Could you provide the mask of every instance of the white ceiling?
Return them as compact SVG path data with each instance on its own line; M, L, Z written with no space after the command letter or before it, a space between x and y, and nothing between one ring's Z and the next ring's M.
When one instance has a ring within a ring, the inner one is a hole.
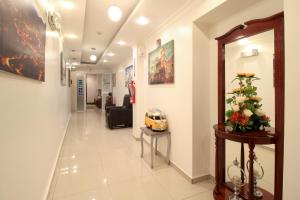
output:
M56 2L56 6L62 17L62 22L63 30L65 35L70 33L74 34L78 37L74 39L64 38L64 47L65 57L81 63L81 67L111 68L119 65L130 58L132 54L132 46L145 39L152 32L159 27L175 13L184 6L193 0L189 0L123 0L73 0L75 7L69 10L62 8L59 4L59 0L53 0ZM122 19L117 23L110 20L107 13L109 6L114 3L120 7L123 13ZM148 25L143 26L136 24L136 19L141 16L145 16L151 21ZM83 64L86 62L90 62L90 56L93 52L98 56L97 62L88 64ZM122 46L116 43L121 40L125 41L126 45ZM115 56L111 57L106 54L110 52L115 53ZM103 63L104 59L109 62ZM96 48L95 52L91 48ZM101 31L100 35L96 34ZM75 53L71 51L75 49Z
M131 47L144 40L153 32L158 29L161 25L172 17L179 10L186 5L192 1L190 0L144 0L139 2L139 3L135 9L131 14L128 19L124 24L116 36L105 52L113 51L116 55L116 59L114 58L112 59L106 56L103 56L100 61L100 66L105 68L110 67L117 66L123 63L131 54ZM140 16L146 16L150 21L149 25L142 26L137 24L136 21ZM128 44L125 46L121 46L116 43L121 40L126 42ZM105 59L110 62L105 63L101 62Z
M101 56L106 48L114 37L117 32L125 21L136 5L138 0L118 0L113 1L109 0L87 0L85 21L85 25L83 37L82 54L81 62L90 62L90 54L95 53L97 57ZM123 15L122 19L118 22L112 22L109 18L107 13L109 8L113 2L121 8ZM97 48L94 52L91 48ZM100 35L96 34L98 33L100 32Z
M83 34L84 26L86 0L72 0L73 4L75 5L73 9L66 9L61 6L60 1L61 0L55 0L51 3L54 4L56 10L60 13L62 20L62 30L64 35L70 34L74 34L78 37L74 39L69 39L68 37L64 37L64 49L65 57L70 59L74 58L75 59L71 61L78 62L80 62L81 58L81 50ZM73 48L77 52L72 52Z

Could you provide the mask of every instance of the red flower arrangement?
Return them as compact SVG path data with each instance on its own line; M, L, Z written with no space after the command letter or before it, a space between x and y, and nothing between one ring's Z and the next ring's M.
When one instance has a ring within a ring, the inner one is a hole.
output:
M227 118L226 125L230 127L235 131L244 132L254 130L261 130L265 128L265 127L269 127L270 117L266 116L262 109L261 110L262 104L259 102L263 99L257 95L257 87L253 86L252 84L254 80L259 80L259 78L255 77L255 74L246 73L242 73L237 75L233 81L239 81L239 88L233 89L231 93L233 96L227 99L227 104L229 104L231 108L226 113Z

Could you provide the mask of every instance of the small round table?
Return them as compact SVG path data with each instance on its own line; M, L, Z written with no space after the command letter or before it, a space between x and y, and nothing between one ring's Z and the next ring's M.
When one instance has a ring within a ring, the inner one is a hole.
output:
M255 198L253 195L254 175L253 173L254 171L253 167L254 161L254 151L255 145L276 144L276 137L275 130L271 129L267 131L255 131L243 133L229 131L223 123L214 126L216 141L215 173L216 185L214 191L214 200L227 200L234 190L233 184L229 182L225 182L225 154L226 150L225 145L225 140L228 140L241 143L241 156L240 161L242 170L246 170L245 169L244 144L248 144L249 148L249 183L241 188L240 195L243 199L248 200L254 200ZM273 200L274 196L269 192L261 188L260 189L263 193L263 200ZM246 181L242 177L242 182Z

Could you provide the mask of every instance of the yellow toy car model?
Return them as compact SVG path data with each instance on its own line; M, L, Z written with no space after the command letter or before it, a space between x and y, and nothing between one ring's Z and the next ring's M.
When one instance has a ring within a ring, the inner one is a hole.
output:
M167 130L168 126L166 116L163 112L158 109L152 109L147 111L145 115L145 124L146 126L154 131L162 131Z

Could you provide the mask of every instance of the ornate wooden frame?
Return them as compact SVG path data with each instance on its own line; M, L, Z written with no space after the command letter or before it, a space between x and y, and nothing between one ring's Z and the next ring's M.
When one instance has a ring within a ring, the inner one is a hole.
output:
M274 200L282 200L283 176L284 139L284 78L285 80L284 71L284 13L282 12L267 18L252 20L244 23L235 27L222 36L216 38L218 41L218 125L224 124L225 120L225 45L236 41L240 39L245 38L274 29L274 47L275 51L274 60L274 76L275 98L275 173ZM225 170L223 165L217 169L217 164L225 162L225 155L220 152L225 152L225 140L221 140L216 143L217 150L219 153L216 162L216 173L220 177L216 177L216 181L218 182L224 183L225 179ZM224 155L224 159L223 157L219 155Z

